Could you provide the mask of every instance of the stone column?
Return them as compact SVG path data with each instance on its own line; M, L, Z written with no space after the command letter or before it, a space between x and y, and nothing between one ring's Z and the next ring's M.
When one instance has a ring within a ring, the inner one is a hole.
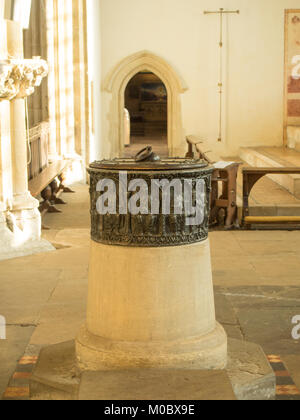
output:
M55 0L47 0L46 5L46 19L49 68L48 88L49 98L50 143L49 152L49 157L53 160L67 157L72 159L72 167L67 173L68 182L80 180L87 175L82 163L82 158L85 154L86 146L86 134L88 130L88 95L86 83L87 73L85 39L86 41L85 25L84 25L86 13L83 0L67 0L63 1ZM74 94L76 99L74 103Z
M28 190L28 174L27 170L28 158L28 153L27 134L25 122L26 121L25 100L21 98L22 99L16 99L11 102L11 126L12 148L13 187L13 196L12 211L15 216L18 227L23 231L24 239L39 240L41 236L41 217L38 208L40 203L34 198L33 198Z
M3 19L4 18L5 6L5 0L0 0L0 19Z
M11 160L6 158L11 155L10 130L10 105L8 101L0 102L0 257L7 255L9 244L13 243L14 237L12 230L12 225L10 224L9 211L12 200L12 176Z
M101 92L102 74L101 49L101 27L99 23L101 20L101 6L99 0L91 0L86 3L87 7L88 35L88 61L89 75L91 84L90 88L91 100L91 117L92 123L89 148L90 161L102 159L104 157L108 157L110 153L106 153L105 147L108 148L110 143L102 141L102 123L101 118L102 112L102 96Z
M7 62L8 52L8 45L7 40L10 30L10 24L3 19L5 4L4 0L0 0L0 81L0 260L6 257L10 251L10 246L14 241L14 237L9 211L12 204L12 178L11 155L10 128L10 102L7 100L2 101L3 96L9 99L16 92L13 86L7 84L10 72L10 68Z
M42 60L23 60L23 49L22 30L19 24L15 22L2 20L0 24L2 42L0 52L0 105L1 109L0 124L0 231L0 260L13 257L27 255L37 252L53 250L53 246L46 241L41 240L41 218L38 208L40 203L32 197L28 189L28 173L27 169L28 159L25 98L32 94L36 86L39 86L43 78L47 73L47 63Z
M55 160L59 159L60 153L60 146L59 142L60 136L59 118L57 117L59 114L59 108L56 97L58 78L56 72L56 46L58 43L56 27L57 18L54 0L47 0L45 5L46 9L45 13L46 17L46 22L47 54L49 63L48 86L47 85L48 93L48 102L49 124L49 149L48 151L50 160Z
M11 101L11 120L12 160L13 184L13 194L12 213L14 214L17 225L22 231L24 240L39 240L41 236L41 217L38 208L40 203L33 198L28 190L28 173L27 169L28 161L28 151L26 121L26 109L25 98L34 92L33 80L29 80L33 75L32 63L22 61L23 57L23 40L22 29L19 24L15 23L12 25L8 25L7 47L9 52L9 57L17 60L15 70L16 78L20 79L20 73L24 70L24 79L18 80L18 87L19 89L17 97Z
M8 101L0 102L0 175L1 173L0 182L0 211L5 211L11 208L12 198L12 175L11 160L7 158L11 153L10 130L10 105Z
M86 98L86 91L88 87L86 84L86 75L87 71L83 72L82 70L87 70L87 65L85 51L85 45L86 39L85 35L84 12L83 0L77 0L73 2L73 52L74 84L74 104L75 126L75 150L78 155L85 156L86 152L86 138L88 134L88 118L86 118L86 108L88 108Z

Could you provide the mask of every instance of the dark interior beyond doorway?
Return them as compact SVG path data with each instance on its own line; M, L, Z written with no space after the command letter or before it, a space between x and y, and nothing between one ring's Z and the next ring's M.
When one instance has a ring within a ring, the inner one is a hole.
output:
M155 150L165 156L168 152L167 145L167 138L168 122L167 118L168 112L168 106L167 89L161 80L154 74L150 72L140 72L133 77L127 86L125 93L125 107L128 111L130 116L130 126L131 130L130 141L130 147L131 151L142 147L145 145L152 145Z

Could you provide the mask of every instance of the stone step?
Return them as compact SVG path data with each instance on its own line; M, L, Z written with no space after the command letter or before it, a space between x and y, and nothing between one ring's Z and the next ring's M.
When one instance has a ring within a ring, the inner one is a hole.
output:
M141 368L126 370L117 370L94 372L79 372L76 360L75 342L72 341L49 346L42 349L37 363L30 381L30 400L82 400L111 401L115 400L148 401L177 401L192 400L196 401L217 400L275 400L275 375L261 347L256 344L229 338L228 343L228 362L226 370L199 370L196 365L191 365L190 369L180 367L176 369L160 368L145 369Z
M300 167L300 153L291 149L283 148L274 148L262 147L260 148L241 148L240 155L241 159L251 166L256 167ZM268 175L269 178L287 190L297 198L300 199L300 175L294 174L296 175Z

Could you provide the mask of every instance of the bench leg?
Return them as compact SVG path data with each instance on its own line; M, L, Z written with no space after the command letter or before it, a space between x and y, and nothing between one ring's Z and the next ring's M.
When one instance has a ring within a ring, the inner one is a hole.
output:
M52 196L53 194L51 186L47 186L41 193L41 196L43 199L44 200L40 205L39 209L41 213L47 213L45 212L54 213L60 213L62 212L53 205L56 204L52 202Z
M238 167L228 170L228 181L227 186L224 186L224 188L227 188L227 195L229 203L227 210L227 216L225 226L228 229L232 228L235 224L237 219L237 202L236 204L237 196L237 175Z
M64 186L64 174L58 175L59 182L55 179L41 192L41 196L44 201L40 203L39 210L42 214L47 213L45 212L52 213L62 213L62 211L55 206L56 204L61 205L66 205L67 203L62 199L58 196L61 192L68 193L76 193L71 189ZM50 229L43 225L42 228L47 230Z
M48 213L62 213L62 211L58 209L57 208L55 205L51 204L48 210Z
M267 174L267 173L248 173L245 169L243 172L243 209L242 222L242 226L246 228L247 229L249 229L249 224L247 227L245 220L246 217L249 216L250 211L249 204L249 200L250 194L252 190L255 185L261 178ZM251 229L251 224L250 227Z
M62 192L67 193L75 193L75 191L74 191L70 188L69 187L65 187L64 184L65 179L64 174L60 174L58 177L58 178L60 182L60 186L59 188Z
M50 185L52 192L51 200L50 200L53 205L56 204L64 205L67 204L65 201L58 197L60 190L60 186L56 179L55 181L54 179Z
M211 202L210 221L210 225L212 226L216 224L217 222L218 212L219 208L216 205L216 201L218 197L218 182L213 180L212 182L211 199L210 198Z
M53 201L54 204L62 205L66 205L67 203L65 201L58 197L55 197L55 199Z

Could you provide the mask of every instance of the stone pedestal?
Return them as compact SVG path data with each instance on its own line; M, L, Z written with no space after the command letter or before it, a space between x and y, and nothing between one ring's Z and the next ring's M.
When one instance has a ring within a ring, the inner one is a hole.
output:
M227 361L227 337L222 327L216 323L211 270L209 240L197 244L174 247L148 248L108 246L92 241L90 263L88 309L86 326L81 330L76 342L77 355L80 367L84 370L100 370L123 369L136 367L151 368L224 369Z
M154 161L149 148L141 157L142 162L126 160L96 162L90 166L91 184L91 197L92 233L89 280L87 320L76 341L78 363L82 370L113 370L133 368L151 368L224 369L227 362L227 337L223 328L216 322L212 278L210 250L208 237L209 195L212 169L202 162L182 159ZM157 208L132 214L126 202L132 195L127 190L132 183L138 182L146 192L145 202L154 204L154 185L178 184L176 188L169 188L170 213L162 209L169 190L158 189ZM115 200L128 210L118 208L117 214L99 214L98 200L101 196L99 185L107 182L114 183L119 195ZM191 195L197 197L199 221L192 226L187 212L187 195L183 196L182 192L187 190L188 181L191 186ZM178 207L186 210L179 212ZM174 211L175 203L178 208Z

